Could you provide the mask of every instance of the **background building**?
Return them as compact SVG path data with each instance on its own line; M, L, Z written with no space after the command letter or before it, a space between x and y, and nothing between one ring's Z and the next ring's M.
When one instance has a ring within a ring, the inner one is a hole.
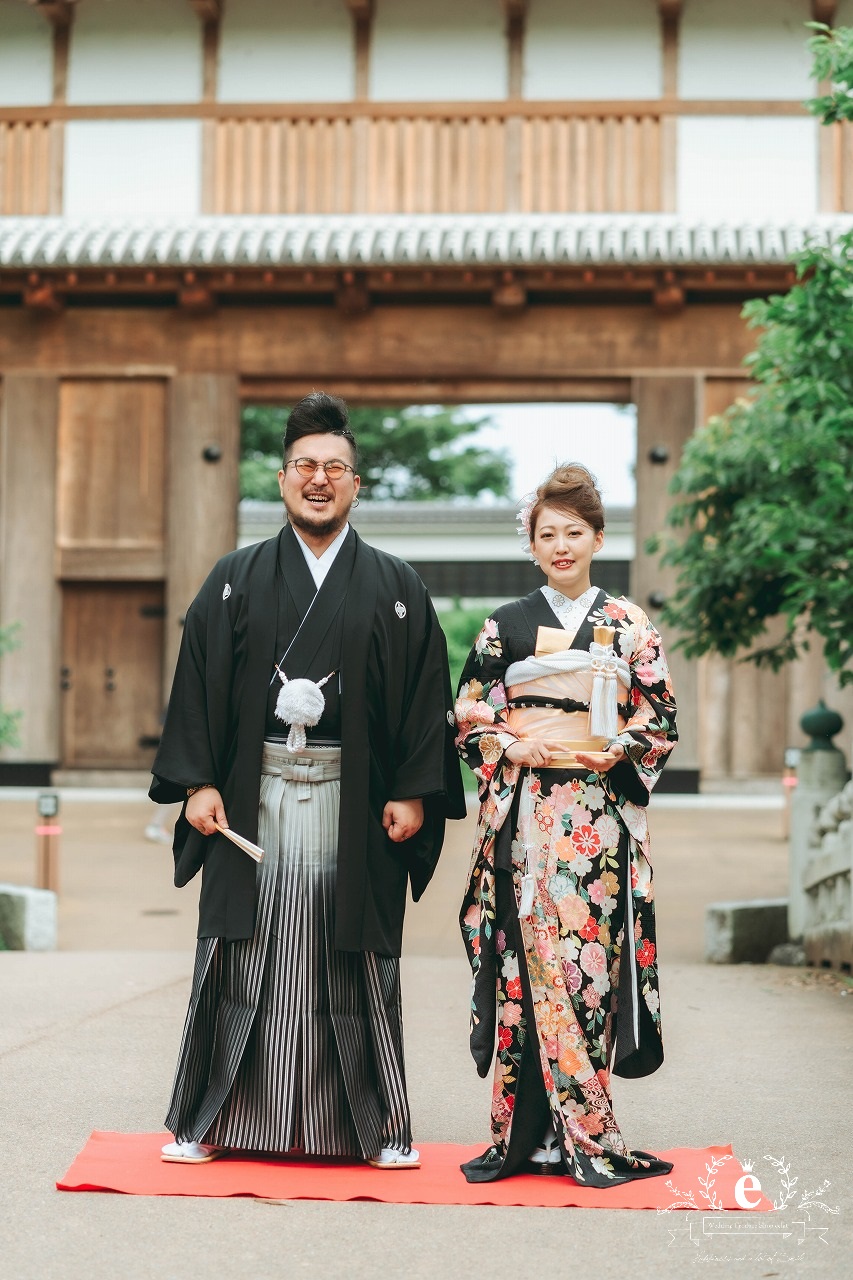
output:
M853 21L853 1L611 0L594 8L577 0L227 0L0 0L0 619L21 621L25 646L2 662L0 703L23 708L23 747L3 753L2 778L41 779L53 768L137 768L149 763L185 609L214 557L236 545L240 403L286 403L320 385L363 403L602 401L637 406L637 498L631 592L653 614L672 583L643 547L665 518L667 486L689 433L746 388L741 362L752 342L738 315L744 298L785 288L793 278L786 259L812 229L829 236L853 201L849 129L821 130L800 105L809 92L805 20ZM777 772L785 743L798 740L797 716L826 686L819 655L776 677L719 662L675 663L686 728L670 784L690 788L705 774Z

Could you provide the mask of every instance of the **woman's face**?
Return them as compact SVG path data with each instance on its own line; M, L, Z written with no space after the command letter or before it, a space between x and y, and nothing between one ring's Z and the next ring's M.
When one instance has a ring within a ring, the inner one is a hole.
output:
M577 598L591 586L590 569L593 554L602 547L604 539L603 531L596 531L575 513L566 514L546 506L540 513L536 524L534 537L531 541L531 549L540 567L547 576L549 586L571 598Z

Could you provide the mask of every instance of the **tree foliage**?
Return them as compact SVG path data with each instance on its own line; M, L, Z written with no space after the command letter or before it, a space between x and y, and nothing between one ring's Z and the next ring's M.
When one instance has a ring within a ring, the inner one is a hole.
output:
M678 590L664 609L665 619L682 631L681 646L691 656L713 650L725 656L757 643L750 659L776 668L808 647L808 632L820 635L829 667L839 672L842 683L853 682L853 501L853 234L847 234L830 247L811 246L795 260L799 281L787 294L747 303L743 311L749 325L761 331L756 350L747 361L756 384L755 392L700 429L688 443L672 487L680 497L669 516L670 524L685 531L682 539L670 539L663 561L678 568ZM780 640L761 644L768 621L781 614L786 625Z
M853 28L843 27L832 29L824 23L807 23L817 34L806 43L813 57L812 75L819 82L829 82L829 92L808 101L806 105L824 124L853 119Z
M469 440L489 419L471 420L454 407L414 408L350 407L351 425L359 447L359 470L362 480L361 496L370 499L414 500L477 496L484 492L507 497L510 483L510 463L506 453L477 446ZM289 411L275 406L249 406L243 411L240 475L242 497L275 500L279 496L276 476L281 463L281 445Z
M727 657L751 645L750 660L777 668L809 647L809 635L819 635L829 667L839 673L841 684L853 683L853 269L853 232L829 246L810 245L794 259L799 282L786 294L748 303L742 312L750 326L761 331L755 352L746 360L756 384L754 392L711 421L688 442L672 490L681 497L670 513L669 524L684 531L680 539L670 537L663 561L678 569L678 591L663 609L666 620L682 631L681 647L693 657L713 650ZM810 24L817 34L809 40L815 79L830 82L830 93L807 103L825 124L853 117L853 29ZM779 614L786 625L778 641L767 639L766 625Z

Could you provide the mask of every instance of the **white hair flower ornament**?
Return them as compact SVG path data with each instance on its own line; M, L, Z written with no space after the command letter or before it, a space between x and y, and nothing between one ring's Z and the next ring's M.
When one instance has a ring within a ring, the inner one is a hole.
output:
M533 490L523 496L517 514L517 534L526 541L521 549L533 563L539 565L530 547L531 537L531 530L530 519L532 510L538 499L537 491Z

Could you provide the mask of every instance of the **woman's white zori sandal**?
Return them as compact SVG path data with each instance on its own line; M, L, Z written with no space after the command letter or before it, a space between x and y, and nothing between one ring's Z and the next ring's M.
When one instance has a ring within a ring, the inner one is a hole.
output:
M167 1162L188 1163L197 1164L210 1162L224 1153L218 1148L205 1144L189 1141L187 1142L172 1142L165 1145L161 1148L161 1159Z

